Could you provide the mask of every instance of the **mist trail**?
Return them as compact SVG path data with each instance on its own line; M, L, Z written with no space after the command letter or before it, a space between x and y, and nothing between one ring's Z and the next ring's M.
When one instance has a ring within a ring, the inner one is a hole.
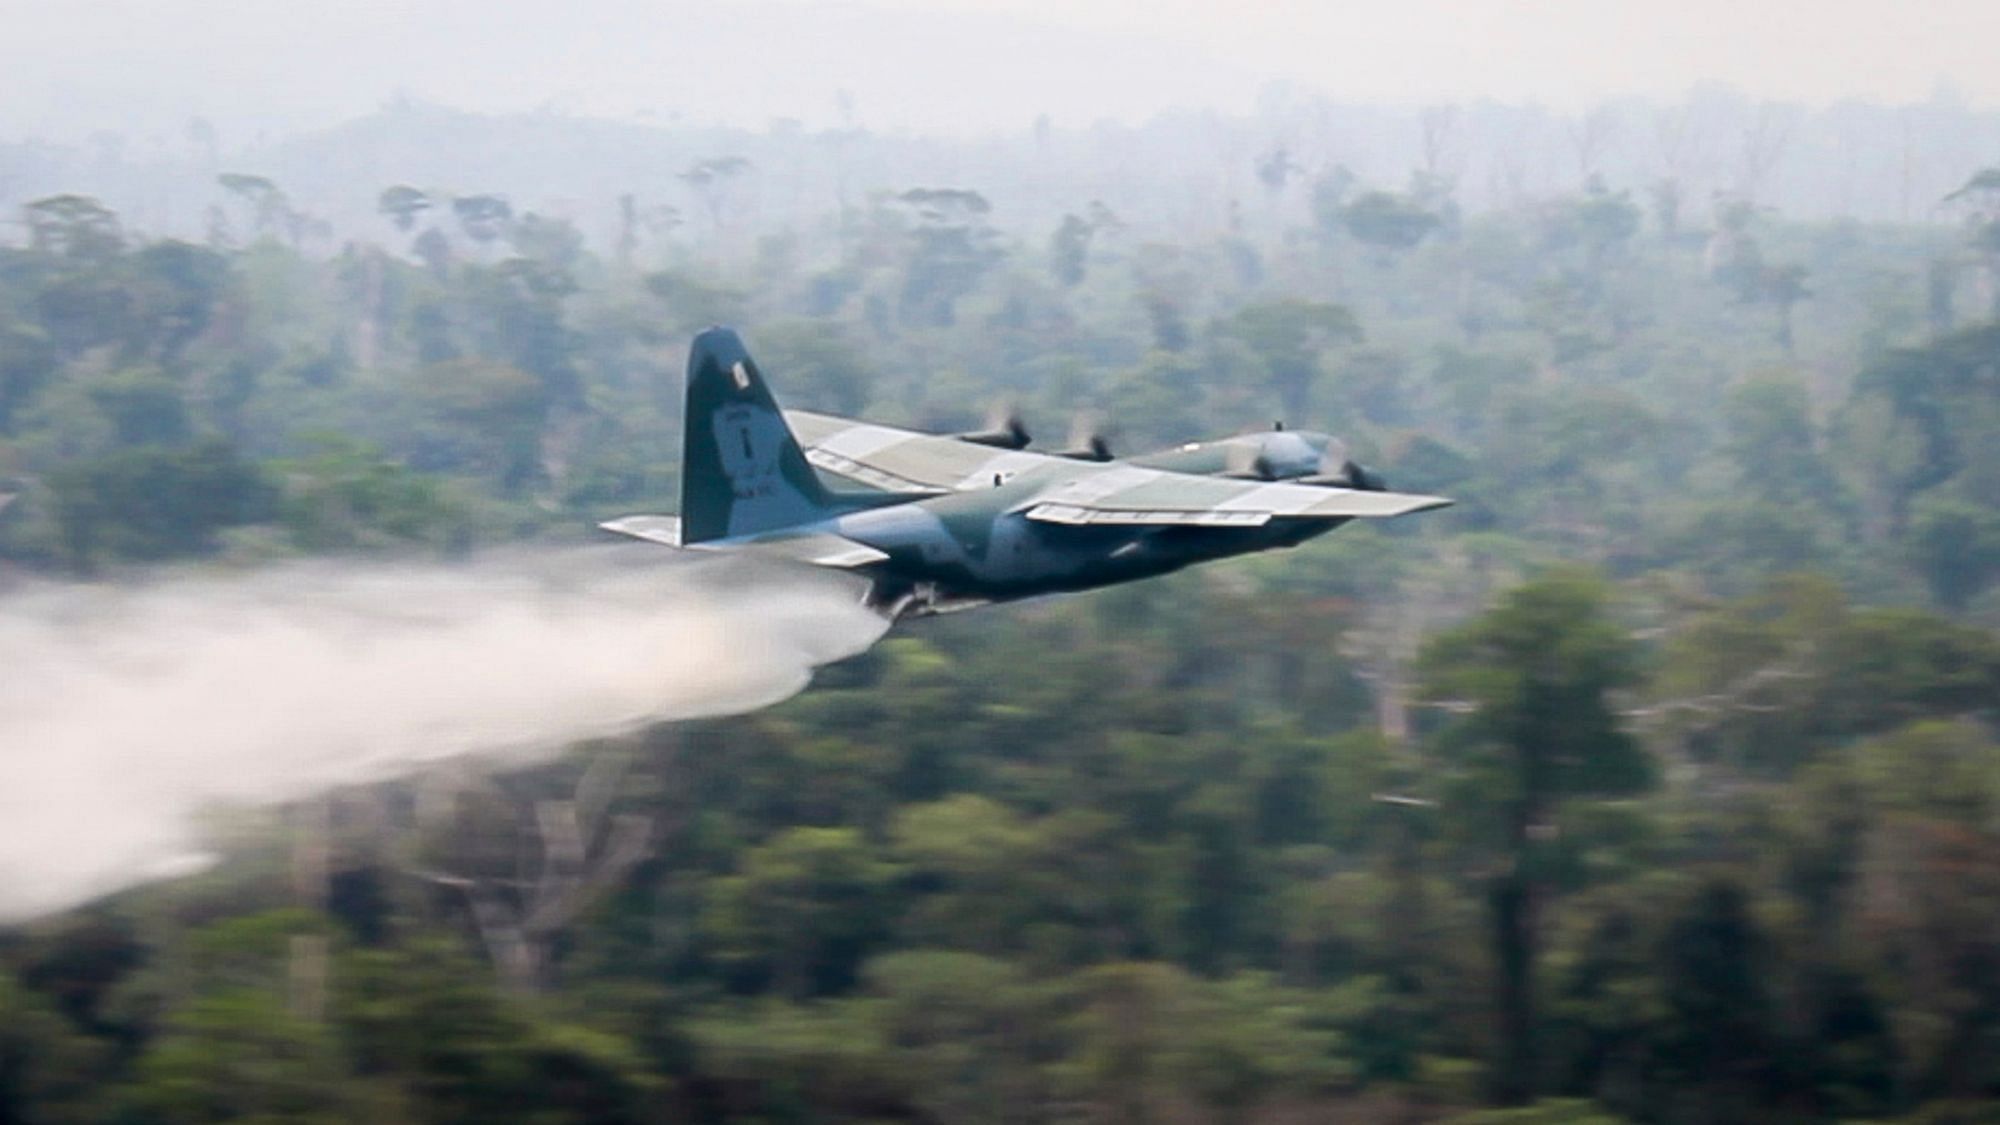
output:
M275 803L410 771L425 762L472 754L544 752L652 722L744 711L780 700L805 687L815 666L864 650L883 633L885 621L859 604L859 586L843 576L772 567L745 578L740 562L690 562L657 549L636 545L521 552L468 565L302 564L240 575L180 578L134 587L39 585L0 594L0 923L31 917L131 884L192 869L202 863L195 816L208 806Z

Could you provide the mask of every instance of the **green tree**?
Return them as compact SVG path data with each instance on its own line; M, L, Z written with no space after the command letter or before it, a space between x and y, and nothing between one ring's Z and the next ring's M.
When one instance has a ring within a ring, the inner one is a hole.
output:
M1853 931L1878 967L1878 977L1893 1005L1891 1019L1904 1088L1912 1102L1931 1098L1986 1099L1994 1095L1993 1073L2000 1060L2000 943L1988 920L2000 906L2000 841L1993 833L1934 818L1907 815L1889 818L1872 834L1857 893L1867 906Z
M1766 266L1758 278L1758 297L1777 312L1776 339L1784 354L1788 357L1795 355L1794 306L1814 295L1805 283L1809 270L1798 262Z
M1035 981L1007 962L962 952L915 950L876 957L865 969L867 993L880 999L872 1011L882 1040L908 1085L911 1101L939 1122L1004 1123L1040 1121L1057 1103L1048 1065L1064 1046L1057 1021L1060 1010L1055 987Z
M308 456L285 464L281 516L296 543L314 553L422 543L444 548L468 536L470 517L451 491L435 477L416 473L365 445L329 437Z
M1720 450L1736 465L1738 490L1777 505L1796 504L1826 512L1837 507L1840 489L1819 449L1806 386L1789 376L1771 375L1750 378L1731 389L1723 411L1727 434Z
M279 997L268 991L240 989L206 995L172 1018L135 1065L133 1082L122 1092L122 1100L140 1119L183 1124L250 1121L275 1125L348 1122L360 1108L359 1091L348 1085L338 1043L325 1026L304 1021L286 1012Z
M1662 1014L1655 954L1658 910L1652 904L1653 887L1643 889L1621 887L1594 894L1571 912L1577 934L1565 943L1560 971L1552 975L1547 1024L1548 1070L1559 1092L1568 1095L1589 1095L1634 1114L1644 1111L1651 1096L1652 1037Z
M1874 359L1856 377L1853 392L1836 419L1863 486L1877 498L1886 531L1901 531L1915 495L1951 481L1968 496L2000 495L2000 449L1988 439L1995 410L2000 407L2000 324L1985 324L1965 329L1918 347L1894 349Z
M957 303L972 291L1004 257L999 238L987 220L993 207L982 193L965 188L907 189L895 197L918 220L908 228L899 309L904 320L915 326L949 328L956 322Z
M184 446L192 435L193 425L182 389L175 381L152 372L131 371L120 373L93 386L88 393L92 404L111 426L113 442L122 447L158 446L173 447Z
M66 466L50 477L56 516L71 562L86 569L104 557L149 560L203 554L216 548L216 534L224 528L262 521L274 514L277 488L256 464L244 460L233 446L221 439L208 439L185 448L141 447Z
M399 231L409 234L420 216L431 207L431 201L426 192L408 185L399 184L383 189L378 198L376 211L390 219Z
M109 1068L110 1045L86 1036L45 999L16 984L10 974L0 970L0 1124L21 1125L82 1123L102 1120L107 1107L101 1101L101 1087Z
M1259 1106L1287 1096L1307 1096L1349 1083L1353 1069L1339 1056L1343 1045L1339 1034L1317 1024L1317 1013L1305 994L1279 985L1264 974L1242 973L1209 984L1198 992L1187 1018L1186 1038L1169 1063L1183 1085L1225 1125L1235 1125L1252 1120Z
M1076 1018L1077 1045L1065 1069L1078 1092L1089 1101L1098 1118L1114 1125L1140 1125L1161 1116L1175 1087L1172 1052L1188 1029L1187 1012L1192 981L1173 966L1151 963L1114 963L1096 966L1077 976L1074 983L1084 1004Z
M1939 605L1950 611L1960 611L2000 576L2000 509L1943 496L1926 495L1913 504L1906 553Z
M1050 239L1049 250L1050 270L1060 285L1071 288L1081 283L1087 275L1088 255L1093 229L1089 222L1074 214L1067 214Z
M71 194L64 194L34 200L23 207L32 247L40 252L80 263L102 263L115 257L124 250L125 238L117 215L93 197Z
M1956 205L1965 217L1964 239L1968 253L1986 274L1992 302L1988 316L2000 319L2000 167L1987 167L1977 171L1961 186L1944 197L1942 202Z
M1818 650L1820 694L1812 715L1819 729L1832 739L1877 733L1923 718L1991 713L2000 702L2000 641L1992 633L1913 609L1869 608L1856 611Z
M457 1125L512 1119L581 1125L659 1120L661 1088L625 1039L587 1028L547 1022L499 995L480 966L445 946L426 939L401 950L351 952L336 963L331 1017L355 1069L371 1085L389 1090L389 1117Z
M1274 394L1285 411L1292 417L1305 416L1313 390L1321 371L1321 357L1328 349L1360 341L1362 333L1358 322L1348 309L1338 305L1287 298L1246 305L1221 326L1223 332L1244 342L1262 361Z
M452 210L459 223L461 230L479 246L486 247L503 238L510 236L510 228L514 218L513 208L503 195L481 193L453 198L451 202Z
M128 256L124 263L127 319L121 334L127 354L175 368L181 364L185 350L205 332L225 294L230 274L228 259L210 249L174 240L152 242Z
M1611 192L1599 177L1592 175L1579 196L1556 201L1548 206L1542 218L1542 240L1544 248L1555 253L1577 252L1580 256L1580 271L1593 291L1602 285L1607 266L1636 233L1640 225L1640 208L1631 200L1629 191Z
M271 179L259 175L240 173L221 173L216 180L223 188L244 201L250 212L251 226L261 238L287 233L294 212L286 195Z
M1559 836L1562 803L1580 797L1624 795L1641 791L1653 780L1652 762L1624 729L1611 697L1637 680L1635 645L1606 613L1607 592L1600 580L1581 572L1558 572L1511 590L1491 611L1430 641L1419 660L1426 695L1464 713L1438 736L1435 750L1451 769L1449 808L1464 817L1497 868L1487 881L1496 980L1497 1048L1491 1071L1494 1096L1506 1104L1524 1104L1540 1085L1535 971L1546 888L1544 842Z
M58 374L58 356L48 333L39 327L23 324L11 324L0 328L0 435L11 434L16 414L30 403Z
M424 370L413 393L431 425L412 436L408 458L420 470L444 469L479 473L497 481L504 493L517 494L540 475L541 432L551 403L545 386L530 373L508 363L467 357L434 364Z
M1357 240L1385 254L1410 250L1443 224L1442 218L1411 197L1383 191L1369 191L1355 197L1340 208L1340 221L1345 230Z
M979 794L959 794L940 801L902 806L892 828L894 853L925 892L914 906L906 928L925 943L992 953L1003 952L1020 942L1024 926L1036 913L1039 871L1046 843L1030 824L999 803Z
M1725 878L1707 879L1668 924L1658 943L1660 990L1665 1009L1659 1049L1662 1066L1668 1067L1670 1098L1692 1109L1691 1120L1756 1120L1782 1076L1774 1069L1779 1053L1774 999L1769 988L1771 951L1750 910L1749 895L1741 885Z
M796 402L799 406L849 416L860 415L870 402L875 376L868 356L838 325L820 321L796 320L774 323L761 329L758 336L760 364L784 382L788 402Z
M789 998L800 998L846 988L885 929L891 866L877 857L859 833L849 828L793 828L744 854L739 873L713 881L703 924L722 959L751 981L768 982Z
M735 193L735 185L755 170L755 165L747 158L735 154L698 161L677 175L689 186L709 216L712 234L720 238L729 221L728 211Z

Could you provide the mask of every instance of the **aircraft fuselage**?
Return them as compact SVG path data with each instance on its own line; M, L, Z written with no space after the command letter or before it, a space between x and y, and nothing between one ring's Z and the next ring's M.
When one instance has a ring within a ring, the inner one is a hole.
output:
M1050 487L1102 471L1098 465L1079 465L1067 469L1038 469L979 488L902 504L858 511L825 522L824 530L883 552L889 557L862 569L877 585L871 600L915 613L1088 589L1169 573L1193 564L1299 544L1347 521L1274 521L1257 526L1223 527L1102 525L1074 527L1032 521L1024 514Z

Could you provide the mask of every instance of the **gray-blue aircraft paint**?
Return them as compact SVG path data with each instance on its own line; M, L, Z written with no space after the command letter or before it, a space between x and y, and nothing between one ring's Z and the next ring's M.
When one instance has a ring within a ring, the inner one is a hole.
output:
M871 580L870 602L892 614L925 613L1057 592L1080 590L1167 573L1191 564L1301 543L1355 518L1399 515L1449 504L1443 498L1390 494L1377 475L1346 460L1339 443L1323 434L1282 430L1190 444L1125 461L1107 460L1093 450L1061 455L997 447L1006 432L964 440L779 409L763 376L734 331L715 327L695 337L686 380L681 518L635 516L605 524L611 530L692 549L773 554L863 574ZM845 481L830 488L821 474Z

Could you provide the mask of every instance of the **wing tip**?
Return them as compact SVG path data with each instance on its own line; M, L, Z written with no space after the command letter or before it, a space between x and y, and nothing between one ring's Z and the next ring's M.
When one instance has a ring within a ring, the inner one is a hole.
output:
M1445 497L1411 494L1407 494L1412 501L1411 505L1399 514L1413 514L1419 512L1434 510L1452 506L1457 502L1453 499Z

